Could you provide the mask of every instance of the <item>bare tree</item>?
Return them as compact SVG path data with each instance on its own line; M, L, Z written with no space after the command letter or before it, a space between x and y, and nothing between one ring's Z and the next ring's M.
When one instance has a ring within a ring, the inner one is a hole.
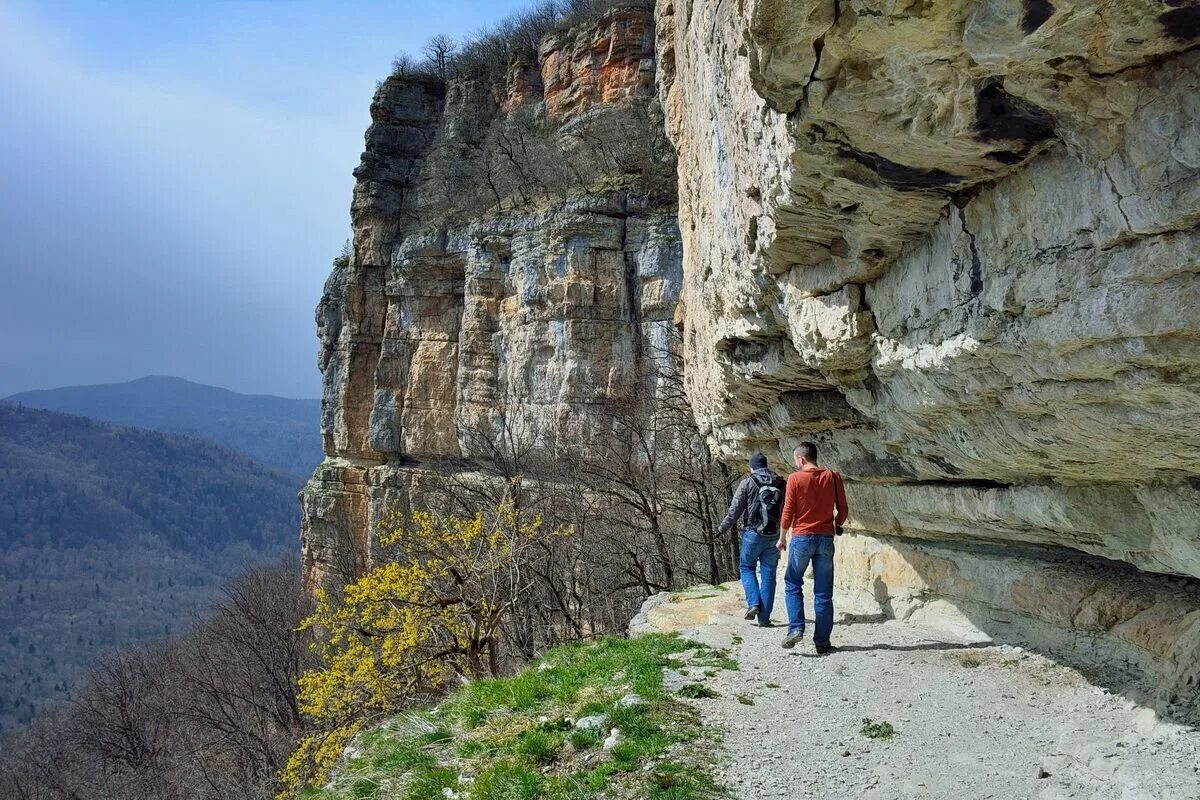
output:
M400 53L394 59L392 63L392 75L398 77L409 77L417 72L417 66L415 61L412 56L406 53Z
M444 81L448 78L451 60L456 50L457 46L453 38L444 34L437 34L427 41L422 48L427 70L435 76Z
M116 653L98 664L73 701L48 714L10 742L5 758L0 758L0 796L24 800L257 800L269 800L277 793L276 775L304 729L296 701L296 679L313 663L305 639L297 630L308 609L294 559L275 566L255 568L228 584L209 615L198 621L182 636Z

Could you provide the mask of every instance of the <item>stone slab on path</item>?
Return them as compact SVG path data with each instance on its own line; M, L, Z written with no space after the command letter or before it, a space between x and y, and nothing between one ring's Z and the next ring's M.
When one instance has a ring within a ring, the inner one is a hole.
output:
M806 592L809 638L789 652L779 646L785 633L782 589L775 607L776 628L763 628L744 620L741 587L733 583L651 598L631 626L632 633L677 631L715 647L727 648L740 667L737 671L689 669L687 679L702 681L721 696L694 701L707 723L723 728L725 751L717 775L737 798L845 798L1153 798L1192 800L1200 797L1200 731L1158 721L1152 712L1088 682L1081 673L1033 653L926 623L841 619L834 629L835 653L816 657L811 642L811 591ZM888 739L871 739L862 733L864 719L890 723L896 732Z

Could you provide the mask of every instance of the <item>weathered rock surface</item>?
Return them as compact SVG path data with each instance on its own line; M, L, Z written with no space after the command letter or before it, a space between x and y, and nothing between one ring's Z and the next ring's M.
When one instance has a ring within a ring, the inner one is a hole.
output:
M717 445L733 459L762 448L782 467L799 440L818 441L826 462L847 475L855 528L889 538L872 547L871 569L897 580L869 578L847 552L844 567L886 598L917 591L1036 617L1062 634L1053 646L1100 654L1082 633L1088 566L1064 583L1037 566L1057 552L1091 554L1153 572L1200 578L1200 146L1200 8L1193 3L849 0L663 0L658 4L659 87L678 158L687 383L695 411ZM1170 589L1118 569L1105 573L1108 633L1142 627L1158 644L1121 659L1169 666L1196 658L1196 636L1175 625L1182 608L1143 605L1141 598ZM1033 574L1018 600L999 585L909 579L914 562L960 569L976 550L987 564L998 549L1015 574ZM1196 702L1196 675L1173 679ZM998 612L985 617L993 635L1004 628Z
M513 60L500 86L390 78L376 96L353 204L354 258L332 274L318 314L325 385L323 428L327 459L304 495L306 569L313 584L370 562L375 521L444 468L473 469L471 430L495 430L504 419L534 428L559 452L575 452L605 431L591 409L630 379L675 323L683 325L687 392L709 439L732 463L761 448L782 468L796 443L811 438L848 480L855 536L843 544L839 580L858 604L903 617L911 607L957 609L976 629L1026 642L1078 663L1128 664L1163 709L1198 704L1195 582L1200 572L1200 332L1200 4L1151 0L660 0L653 25L646 12L626 8L544 40L537 56Z
M919 543L892 537L849 536L839 540L838 577L840 610L855 615L894 618L980 631L1009 643L1032 647L1088 671L1170 717L1200 724L1200 706L1196 702L1200 676L1200 589L1184 581L1139 574L1104 563L1008 547L957 547L931 542Z
M472 82L391 77L375 96L352 209L355 253L349 263L333 269L317 314L324 385L322 428L327 458L302 496L304 564L310 586L335 583L362 570L375 555L376 524L391 508L404 508L423 481L437 481L437 470L472 471L481 439L497 440L502 426L529 433L558 452L578 452L594 436L605 435L596 403L635 384L641 359L664 353L681 285L681 250L673 199L673 161L653 88L653 21L648 11L618 8L592 23L549 37L541 47L538 68L524 60L512 63L501 93Z

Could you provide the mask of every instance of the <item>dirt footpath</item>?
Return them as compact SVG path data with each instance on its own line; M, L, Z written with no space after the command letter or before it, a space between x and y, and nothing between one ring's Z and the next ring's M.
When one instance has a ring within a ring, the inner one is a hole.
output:
M1156 721L1153 713L1087 682L1078 672L1021 649L961 637L949 631L896 621L837 623L832 640L839 651L819 658L813 652L810 592L808 638L790 652L779 647L785 631L782 595L774 613L778 627L764 629L742 619L741 591L732 583L720 589L705 588L663 599L634 623L644 630L679 630L711 645L728 648L740 667L737 671L689 669L667 678L678 683L701 681L720 697L694 700L707 722L724 730L725 753L718 772L724 784L745 800L777 798L1104 798L1200 799L1200 732Z

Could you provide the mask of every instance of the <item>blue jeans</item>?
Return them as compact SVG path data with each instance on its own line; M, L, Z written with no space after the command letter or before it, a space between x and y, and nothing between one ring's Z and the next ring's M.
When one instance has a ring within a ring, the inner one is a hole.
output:
M744 589L747 607L759 607L758 621L762 624L769 622L773 606L776 584L776 574L780 551L776 550L777 536L760 534L754 529L748 528L743 531L742 536L739 564L741 581ZM761 575L761 583L756 571L756 567Z
M789 619L789 634L803 632L805 625L803 598L803 577L811 560L814 577L814 604L815 619L814 644L821 646L828 645L833 624L834 539L833 535L795 535L790 539L788 560L785 572L785 598Z

